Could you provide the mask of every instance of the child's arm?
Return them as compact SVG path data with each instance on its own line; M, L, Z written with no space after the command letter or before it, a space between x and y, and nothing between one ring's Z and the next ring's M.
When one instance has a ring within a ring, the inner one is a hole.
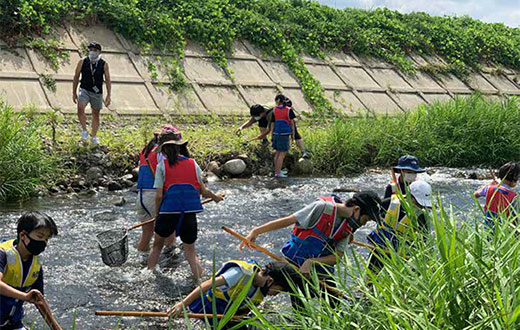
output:
M306 274L310 273L310 270L313 263L319 263L326 264L332 266L336 264L337 260L342 258L343 254L343 251L337 250L336 250L336 256L335 254L331 254L323 257L311 258L305 260L305 261L300 268L300 272L304 274ZM337 254L338 259L336 257Z
M258 235L275 230L281 229L297 223L297 218L293 215L291 215L286 217L280 218L269 222L263 225L256 227L248 234L246 238L251 242L255 242ZM242 242L239 246L241 249L248 244Z
M485 197L487 194L489 187L489 185L486 185L481 187L474 192L474 197L476 198Z
M212 288L212 279L209 279L205 281L200 285L201 286L196 288L180 302L176 304L173 308L168 311L168 314L174 317L177 317L183 314L183 309L186 308L196 300L201 297L201 295L205 294L208 290ZM215 277L215 287L220 287L218 286L226 285L226 282L223 276Z
M2 281L3 273L0 273L0 294L7 297L16 299L18 300L27 301L31 303L35 303L39 300L42 295L38 290L31 290L26 293L15 289Z
M160 208L162 201L163 194L163 190L162 188L158 188L156 189L155 202L155 218L157 218L159 214Z
M206 198L210 198L217 203L223 200L224 198L223 194L218 193L216 194L209 190L202 181L199 182L200 186L200 191L202 196Z
M237 134L242 130L249 127L257 121L255 119L251 117L248 121L242 124L236 131Z

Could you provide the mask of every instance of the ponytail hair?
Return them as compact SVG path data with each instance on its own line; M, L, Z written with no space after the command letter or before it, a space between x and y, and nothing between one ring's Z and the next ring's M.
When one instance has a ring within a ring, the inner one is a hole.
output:
M154 138L149 141L147 145L146 145L143 150L144 156L146 159L150 153L158 143L158 136L154 134Z

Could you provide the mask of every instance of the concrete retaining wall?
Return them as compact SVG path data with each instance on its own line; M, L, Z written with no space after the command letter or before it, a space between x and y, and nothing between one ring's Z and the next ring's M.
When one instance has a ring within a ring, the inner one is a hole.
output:
M292 99L297 110L312 111L310 104L306 101L297 80L280 59L268 57L247 42L235 42L234 54L229 57L229 66L234 71L232 79L209 58L208 54L197 44L188 42L183 63L189 88L182 93L169 94L166 75L159 69L157 78L153 80L147 68L147 61L157 62L154 57L144 57L125 39L102 26L70 26L54 31L55 36L61 40L66 50L70 52L70 60L61 64L57 72L35 51L23 47L9 48L0 42L0 94L17 109L33 103L41 112L53 109L66 113L75 113L75 106L72 100L72 80L76 63L83 56L86 43L91 40L95 40L104 46L103 58L109 63L113 83L112 102L108 110L118 115L167 114L247 114L250 105L256 103L272 103L276 92L282 92ZM472 74L467 84L452 75L438 79L421 72L412 77L404 74L386 63L373 59L338 53L328 55L325 60L307 57L303 58L309 70L322 84L326 91L326 95L335 106L352 115L365 111L380 113L396 113L413 108L421 104L450 99L456 95L467 95L477 90L493 99L502 95L520 95L520 87L513 79L518 72L485 67L482 72ZM415 55L409 57L418 65L442 63L440 58ZM56 92L52 92L45 86L42 74L51 74L56 81Z

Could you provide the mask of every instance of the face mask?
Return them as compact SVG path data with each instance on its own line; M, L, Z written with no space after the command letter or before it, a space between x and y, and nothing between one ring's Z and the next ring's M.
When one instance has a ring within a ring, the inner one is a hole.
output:
M361 225L360 220L361 216L357 219L354 218L354 216L350 216L352 217L347 218L348 223L350 228L351 228L352 233L356 231L357 229L361 227Z
M258 121L262 118L261 116L258 116L254 117L255 120Z
M91 61L95 61L98 57L98 52L96 51L89 51L89 55L88 53L89 58Z
M41 241L33 239L28 235L26 235L29 239L30 241L28 245L24 242L23 242L28 251L33 255L38 255L42 253L45 249L47 244L45 241Z
M415 173L403 173L403 179L406 183L410 183L414 182L417 176L417 174Z
M268 290L269 292L270 287L267 283L267 281L260 289L261 293L264 297L267 296Z

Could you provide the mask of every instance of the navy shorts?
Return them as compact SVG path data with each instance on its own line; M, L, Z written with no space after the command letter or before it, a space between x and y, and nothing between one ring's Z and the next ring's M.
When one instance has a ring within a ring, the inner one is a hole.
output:
M168 237L175 232L178 226L180 218L180 214L159 214L155 222L154 232L158 235L164 238ZM197 224L196 213L185 213L180 226L179 231L176 235L180 237L182 242L188 244L192 244L196 242L197 236Z
M289 150L290 142L290 135L279 135L273 134L272 147L277 151L282 152L286 152Z

